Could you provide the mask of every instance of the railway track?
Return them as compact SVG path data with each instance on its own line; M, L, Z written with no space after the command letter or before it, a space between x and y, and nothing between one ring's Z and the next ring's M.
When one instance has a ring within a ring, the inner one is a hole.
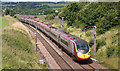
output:
M109 70L101 65L94 61L90 60L90 62L86 63L82 62L84 63L78 62L73 61L71 57L64 52L54 43L47 37L41 32L37 30L37 36L38 38L46 48L47 50L55 60L61 68L63 71L69 71L67 70L72 71L96 71L94 70L103 71L107 71L105 70L109 71ZM35 31L34 27L26 24L24 24L25 26L29 28L32 32L36 32Z

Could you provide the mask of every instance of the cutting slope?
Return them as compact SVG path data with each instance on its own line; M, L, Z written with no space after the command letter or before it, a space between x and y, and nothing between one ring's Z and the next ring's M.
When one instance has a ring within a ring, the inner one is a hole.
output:
M43 59L42 56L38 53L36 53L35 49L35 45L34 41L31 37L29 33L24 25L21 24L23 23L18 22L17 19L15 19L9 16L8 16L4 19L8 19L8 23L10 23L10 26L6 27L2 30L2 68L5 69L3 68L8 69L18 69L22 68L23 69L46 69L46 64L41 65L39 62L39 60Z

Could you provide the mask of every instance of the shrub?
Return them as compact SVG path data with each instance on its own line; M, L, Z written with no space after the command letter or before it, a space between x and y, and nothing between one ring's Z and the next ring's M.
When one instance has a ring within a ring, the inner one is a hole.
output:
M14 18L17 18L17 16L14 16Z
M53 14L48 14L45 19L50 20L54 19L55 17L55 15Z
M87 37L91 35L92 34L87 32L86 35Z
M97 39L99 40L96 40L96 51L102 46L106 45L106 44L105 40L101 39Z
M115 50L113 47L109 46L108 46L106 50L107 57L109 57L113 55Z
M114 55L115 57L119 55L120 51L119 53L120 49L120 48L118 45L111 47L114 48L115 52L114 50Z
M89 41L89 45L91 48L93 44L94 46L94 40L93 39Z
M36 18L37 18L37 16L33 17Z

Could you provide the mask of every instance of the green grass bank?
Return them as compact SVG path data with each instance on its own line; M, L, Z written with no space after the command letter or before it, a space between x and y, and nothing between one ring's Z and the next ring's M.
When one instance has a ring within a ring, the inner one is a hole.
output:
M37 52L39 53L36 53L36 49L34 41L30 35L27 29L24 25L21 24L23 23L18 22L18 20L9 16L7 16L6 15L5 20L8 20L5 22L9 23L9 26L8 27L4 27L4 29L2 29L2 69L47 69L47 67L46 63L42 64L40 64L39 60L43 60L43 58L41 54L42 53ZM2 23L4 23L3 21Z

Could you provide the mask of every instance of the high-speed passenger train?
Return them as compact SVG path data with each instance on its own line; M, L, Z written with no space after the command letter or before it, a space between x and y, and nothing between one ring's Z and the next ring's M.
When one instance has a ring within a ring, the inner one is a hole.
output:
M75 60L81 61L82 60L89 60L91 56L91 50L88 44L85 40L81 39L80 38L75 36L68 33L63 32L56 28L51 26L51 25L46 24L42 22L32 19L24 18L18 18L19 21L29 24L33 26L37 26L38 30L39 29L51 38L61 46L62 48L63 49L69 53L73 58Z

